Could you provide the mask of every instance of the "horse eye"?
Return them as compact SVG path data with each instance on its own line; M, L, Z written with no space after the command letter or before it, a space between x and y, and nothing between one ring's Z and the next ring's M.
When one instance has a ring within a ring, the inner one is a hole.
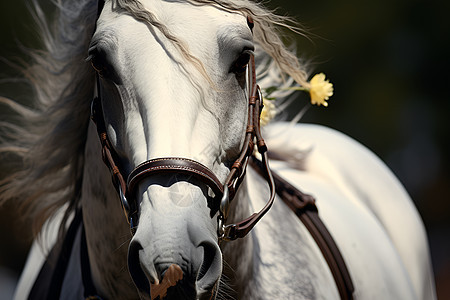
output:
M100 53L96 51L94 51L90 53L89 58L90 61L92 66L97 73L102 77L106 77L110 74L108 64L103 54Z
M230 71L236 74L240 74L246 71L246 68L249 62L251 54L251 52L247 50L243 51L234 63Z

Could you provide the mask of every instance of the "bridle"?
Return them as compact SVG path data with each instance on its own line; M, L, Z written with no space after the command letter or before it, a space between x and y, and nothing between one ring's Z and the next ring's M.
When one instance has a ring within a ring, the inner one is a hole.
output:
M145 161L132 170L125 181L119 157L112 146L107 134L102 105L102 99L100 79L97 72L97 94L92 101L91 112L91 117L96 125L102 148L102 156L104 162L111 172L113 183L118 193L127 220L130 225L131 233L135 234L138 224L138 210L139 204L136 198L136 191L140 182L150 177L161 174L182 174L194 177L212 190L215 196L211 209L215 216L218 210L218 241L230 240L245 237L270 209L277 193L289 208L296 214L315 240L325 259L335 280L341 299L353 299L354 287L351 277L344 260L333 238L319 217L314 198L302 192L269 169L267 147L261 135L260 124L260 114L263 107L263 98L259 87L256 82L256 76L254 56L250 54L250 59L247 67L248 79L248 119L243 146L238 157L233 164L227 177L223 183L216 177L213 171L199 162L188 158L176 157L157 158ZM270 194L268 201L260 211L239 222L231 224L226 224L231 202L234 198L246 174L246 169L250 159L252 164L260 175L265 178L269 186ZM99 0L97 18L102 10L105 1ZM254 156L254 144L261 155L261 161ZM253 29L253 21L249 15L247 19L249 27Z
M136 231L138 223L138 210L139 204L136 198L136 194L139 183L152 176L164 174L182 174L191 176L204 184L213 191L215 203L211 209L218 210L218 234L219 240L233 240L246 236L256 224L270 209L275 199L275 184L268 164L267 147L261 135L260 124L260 114L263 107L261 91L256 82L256 77L254 56L250 55L248 66L248 118L243 146L238 157L233 164L224 183L219 180L213 171L199 162L188 158L178 157L164 157L147 160L139 165L128 175L126 181L120 161L108 137L102 107L102 96L99 76L97 73L97 96L93 99L91 109L91 118L96 125L102 148L102 156L104 162L111 172L113 183L118 193L123 209L133 235ZM253 155L255 143L262 158L263 170L263 176L267 180L270 190L269 200L263 208L242 221L232 224L226 224L231 202L234 198L245 176L249 158ZM249 25L253 24L249 17Z

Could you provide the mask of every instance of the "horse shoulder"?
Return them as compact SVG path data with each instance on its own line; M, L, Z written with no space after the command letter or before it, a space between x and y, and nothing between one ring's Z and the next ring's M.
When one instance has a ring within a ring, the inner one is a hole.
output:
M251 233L251 237L254 251L252 267L253 268L251 280L245 284L247 288L242 299L339 299L338 289L333 288L334 280L320 251L312 237L295 214L277 197L270 211L258 224ZM264 205L269 192L266 182L250 167L247 171L247 177L252 208L256 211Z
M385 273L395 274L394 265L398 274L407 273L404 286L413 288L417 298L434 299L433 281L426 234L420 217L408 194L395 176L377 156L356 141L341 133L323 126L306 124L291 126L285 123L279 123L268 127L268 145L276 155L283 156L301 153L303 157L295 158L299 163L296 167L301 170L292 170L283 175L294 177L293 172L298 175L297 180L301 180L300 187L308 188L307 192L311 192L318 200L318 206L322 217L344 252L356 254L351 248L351 239L343 224L344 220L352 226L366 227L366 234L361 230L359 238L365 239L366 245L372 245L374 237L378 237L379 246L372 250L368 249L381 259L399 257L400 263L386 266ZM396 278L395 283L400 283Z
M26 263L18 282L15 293L14 298L16 300L28 299L29 294L49 253L55 244L57 239L59 226L64 212L60 211L52 218L48 220L41 231L39 239L35 239L33 242L27 257Z

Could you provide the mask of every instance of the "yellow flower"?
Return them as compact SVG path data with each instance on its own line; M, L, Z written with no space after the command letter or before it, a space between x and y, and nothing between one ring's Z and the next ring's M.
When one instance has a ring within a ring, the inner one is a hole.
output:
M327 100L333 95L333 84L329 82L330 81L325 79L325 74L321 73L318 74L317 74L311 79L310 83L310 87L309 91L311 99L311 103L319 105L328 106Z
M263 102L264 106L261 112L260 118L260 122L261 126L265 126L266 125L275 117L276 113L276 108L274 103L273 102L263 98Z

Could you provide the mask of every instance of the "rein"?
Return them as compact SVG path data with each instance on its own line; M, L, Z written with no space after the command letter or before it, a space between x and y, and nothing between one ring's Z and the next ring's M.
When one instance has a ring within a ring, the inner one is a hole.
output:
M91 118L96 125L98 134L102 147L102 156L104 162L111 172L112 180L117 191L127 220L130 225L130 231L134 234L138 224L138 210L139 204L136 198L136 191L140 183L145 179L156 175L174 173L189 175L197 179L211 189L214 193L215 202L220 198L220 202L213 204L213 209L218 209L218 234L219 240L234 240L246 236L256 224L269 210L273 204L275 197L275 184L268 164L267 147L262 137L260 129L260 114L263 107L261 91L256 82L256 77L254 57L252 54L248 64L248 84L249 88L248 111L248 119L243 147L238 157L231 167L230 172L223 184L217 177L213 171L199 162L188 158L178 157L166 157L147 160L139 165L128 175L126 180L117 155L107 135L102 106L102 96L99 75L97 75L97 95L93 100L91 108ZM262 155L263 175L268 183L270 190L270 196L266 204L260 211L237 223L226 225L230 204L244 178L249 159L253 154L255 143L258 151Z

